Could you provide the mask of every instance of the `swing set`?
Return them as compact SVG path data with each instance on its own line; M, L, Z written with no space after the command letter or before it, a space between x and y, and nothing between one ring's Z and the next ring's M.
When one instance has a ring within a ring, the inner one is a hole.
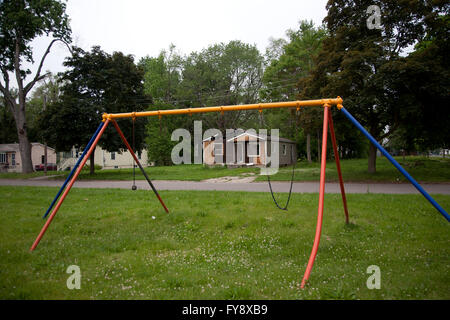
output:
M168 209L135 154L133 140L133 148L131 147L117 123L116 119L130 118L135 121L137 117L159 116L160 120L162 116L200 113L221 112L243 110L258 110L280 108L296 108L297 112L304 107L323 107L323 127L321 157L321 166L317 222L313 246L301 284L302 289L309 278L317 253L320 241L323 217L325 189L325 180L328 128L333 146L333 151L338 173L346 223L349 223L349 217L346 198L332 117L330 110L332 106L336 106L338 110L344 114L416 188L450 223L450 216L413 178L367 131L342 105L342 97L313 100L265 103L241 105L191 108L123 113L112 114L104 113L102 117L102 121L86 146L82 154L58 192L44 216L45 219L53 207L51 213L30 249L31 252L36 248L59 209L91 154L94 150L100 138L109 124L112 123L127 148L165 211L169 213ZM133 190L135 190L134 175L133 177ZM287 205L283 208L279 207L274 198L275 202L280 209L286 209ZM269 179L269 186L273 195Z

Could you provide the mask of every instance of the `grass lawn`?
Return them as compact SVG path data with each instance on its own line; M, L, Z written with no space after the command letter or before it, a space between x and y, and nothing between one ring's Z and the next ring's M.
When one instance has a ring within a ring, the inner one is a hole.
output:
M152 180L175 180L196 181L227 176L236 176L243 177L253 174L259 175L261 169L252 167L230 169L220 166L212 167L197 164L179 165L144 168ZM344 182L407 182L407 180L385 157L377 158L377 171L374 175L367 172L367 159L357 159L343 160L341 164ZM406 157L404 161L402 157L396 157L397 161L419 182L450 182L450 159L418 157ZM78 179L87 180L132 180L132 169L118 169L96 170L95 175L90 175L86 167L80 175ZM319 181L320 173L320 164L302 161L296 164L294 181ZM271 181L290 181L292 174L292 166L280 168L276 175L271 176ZM326 178L328 182L338 181L336 166L334 160L328 160ZM44 175L40 172L27 175L23 175L19 173L0 173L0 178L30 178ZM70 172L49 172L48 175L58 174L57 179L65 179ZM136 172L136 179L141 180L145 179L137 167ZM255 181L267 181L266 176L258 176Z
M377 171L374 175L367 172L368 159L350 159L341 161L341 166L344 182L409 182L384 156L377 159ZM435 158L417 157L409 157L394 157L414 179L419 182L450 182L450 159ZM295 181L319 181L320 175L320 164L316 162L309 164L306 160L296 165L294 177ZM292 177L292 166L280 168L277 174L271 176L271 180L276 181L290 181ZM326 180L330 182L338 181L338 175L334 159L327 161ZM259 176L256 181L266 181L267 177Z
M281 211L275 208L268 193L162 191L161 195L172 213L166 214L150 191L109 189L73 189L34 253L27 252L44 223L41 217L56 193L58 188L0 187L0 299L450 299L450 243L449 224L421 195L382 195L378 194L348 195L351 224L345 225L340 195L326 195L322 239L314 268L307 287L302 291L298 287L311 251L316 223L318 194L293 194L289 211ZM69 290L66 286L69 265L78 265L81 270L81 290ZM366 286L369 265L378 265L381 271L381 290L369 290ZM436 195L436 200L446 209L450 209L450 196ZM278 194L282 201L288 194Z

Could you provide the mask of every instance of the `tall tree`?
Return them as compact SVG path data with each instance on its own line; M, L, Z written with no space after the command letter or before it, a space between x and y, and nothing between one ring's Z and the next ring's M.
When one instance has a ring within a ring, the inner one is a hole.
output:
M3 83L0 82L0 89L14 118L18 137L20 154L22 163L22 172L28 173L33 171L31 156L31 146L28 137L26 115L26 98L35 84L47 75L42 73L42 68L45 60L55 42L60 41L66 44L71 43L71 31L67 14L65 13L66 5L60 1L52 0L33 1L29 0L5 0L0 2L0 70L3 76ZM31 75L31 71L22 65L23 61L34 63L31 45L32 40L44 34L53 38L39 62L37 70L31 81L25 84L26 75ZM17 99L11 94L10 79L10 72L15 75L18 92Z
M299 93L298 84L299 80L307 76L311 71L315 65L314 59L320 50L322 41L326 35L326 30L321 27L315 27L312 21L306 21L304 20L299 22L298 30L289 29L286 33L289 40L284 42L281 40L272 40L268 51L269 55L268 66L264 72L263 81L264 85L261 91L262 96L265 100L276 101L297 100ZM320 129L320 120L317 110L307 108L301 111L299 119L295 121L295 114L289 110L281 110L273 114L270 123L274 126L282 129L282 135L293 138L300 137L306 140L306 158L311 162L311 135ZM299 132L295 132L296 122L301 123L301 130L306 134L299 136Z
M257 102L259 98L259 91L262 85L263 65L264 59L256 47L239 41L231 41L226 44L222 43L213 45L199 52L193 52L186 58L183 66L182 77L178 97L184 101L184 105L196 107L203 106L245 104ZM205 114L202 118L208 127L224 131L228 128L235 128L256 115L256 112L237 111L232 113L218 114Z
M346 108L355 115L368 130L379 142L388 137L399 126L401 106L398 102L397 93L390 88L384 80L386 73L382 71L386 65L399 59L403 51L410 46L423 39L426 29L424 22L427 17L434 14L440 5L433 1L417 0L401 0L397 1L379 0L330 0L327 4L328 13L325 20L329 36L323 43L323 47L317 58L318 63L311 76L304 83L302 94L306 96L334 96L341 95L344 99ZM372 5L376 5L380 8L381 16L380 28L369 28L367 21L373 13L367 10ZM370 144L369 148L368 171L372 173L376 172L376 147Z
M396 144L407 151L424 151L439 148L450 149L450 128L448 124L447 109L450 104L450 63L448 57L448 53L450 49L450 18L448 14L450 10L450 4L440 15L430 15L424 20L427 27L427 34L423 40L417 44L414 51L407 56L386 65L382 71L384 75L383 80L385 84L397 92L397 102L401 105L400 116L401 123L399 127L400 131L396 136Z
M139 63L143 68L145 72L144 79L144 90L146 94L150 99L150 110L172 109L177 108L179 104L177 95L179 86L181 81L181 71L183 60L180 54L178 54L174 45L170 45L169 50L162 50L157 57L144 57ZM187 117L164 117L164 119L150 118L147 124L146 131L146 144L148 149L149 160L153 162L157 165L171 165L171 152L172 148L175 144L171 139L171 132L177 128L189 128L191 119Z
M92 48L92 52L86 52L79 48L74 49L73 56L65 60L64 65L69 68L61 77L61 81L63 81L62 94L59 101L48 106L40 122L47 141L55 146L57 150L68 150L73 146L84 147L100 123L102 112L114 113L144 110L143 70L135 64L133 56L124 54L120 52L115 52L111 55L106 53L96 46ZM112 126L106 129L99 144L109 151L122 151L125 147ZM144 145L144 136L145 120L137 119L135 125L135 141L137 150L141 150ZM126 137L132 137L132 121L125 120L120 125ZM91 175L94 171L94 152L90 159Z

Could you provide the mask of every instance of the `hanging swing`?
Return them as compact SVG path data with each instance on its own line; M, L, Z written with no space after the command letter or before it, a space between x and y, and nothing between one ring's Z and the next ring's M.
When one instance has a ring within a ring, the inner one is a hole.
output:
M267 179L269 187L273 201L277 207L281 210L283 210L287 211L287 210L290 200L292 192L293 183L294 179L296 162L296 158L294 154L294 148L291 148L291 160L293 163L292 173L291 177L290 188L287 201L283 207L280 206L275 198L270 179L270 175L267 175ZM264 122L262 111L263 110L259 110L260 114L261 122L262 125ZM297 113L299 110L299 108L297 108ZM296 130L297 128L297 121L296 123Z

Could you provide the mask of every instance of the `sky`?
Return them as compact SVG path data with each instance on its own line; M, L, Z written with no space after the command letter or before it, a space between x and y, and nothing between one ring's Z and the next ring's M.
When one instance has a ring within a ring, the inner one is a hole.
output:
M311 20L319 26L326 15L326 0L167 0L68 0L66 12L69 16L72 33L73 43L87 51L94 45L99 45L101 49L109 53L116 51L134 55L136 63L144 56L157 56L162 49L167 49L171 43L175 45L178 52L184 56L194 51L200 51L212 44L237 40L256 45L260 52L264 53L271 37L276 38L285 37L286 30L297 28L299 20ZM43 69L54 73L64 71L63 62L65 57L69 55L68 49L62 44L55 43L45 62ZM41 58L51 40L50 38L43 37L35 39L32 43L35 65L29 67L34 73Z

